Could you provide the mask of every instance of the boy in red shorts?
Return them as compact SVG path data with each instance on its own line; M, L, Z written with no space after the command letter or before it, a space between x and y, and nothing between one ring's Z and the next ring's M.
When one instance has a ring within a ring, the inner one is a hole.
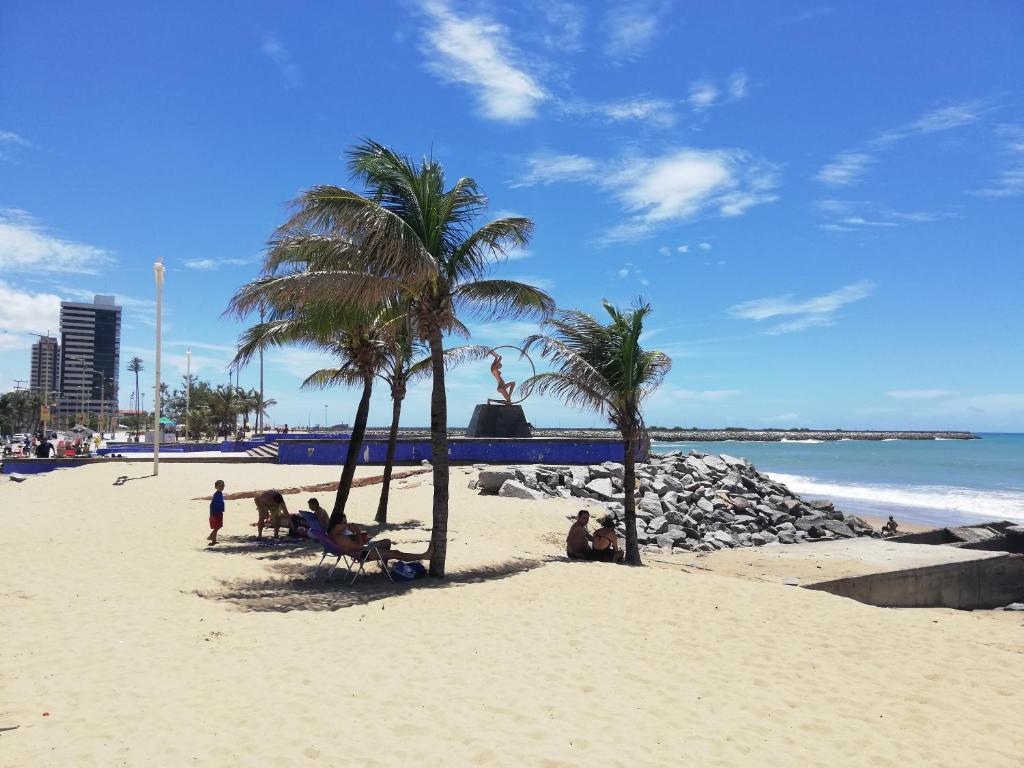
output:
M215 482L215 492L211 498L209 514L209 524L211 529L211 533L208 537L208 546L214 546L217 542L217 537L219 529L223 526L223 516L225 508L225 503L223 495L225 484L223 480L219 480Z

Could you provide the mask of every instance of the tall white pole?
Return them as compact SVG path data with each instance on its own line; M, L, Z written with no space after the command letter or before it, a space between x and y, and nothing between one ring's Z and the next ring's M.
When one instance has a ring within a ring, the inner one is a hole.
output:
M191 368L191 349L189 348L186 352L187 362L186 389L185 436L186 445L189 440L189 422L190 402L191 380L191 376L190 372Z
M156 339L155 350L156 354L155 375L154 418L154 454L153 475L157 477L159 470L159 462L161 422L161 394L160 390L161 378L161 335L162 313L162 292L165 271L161 256L153 265L156 287Z

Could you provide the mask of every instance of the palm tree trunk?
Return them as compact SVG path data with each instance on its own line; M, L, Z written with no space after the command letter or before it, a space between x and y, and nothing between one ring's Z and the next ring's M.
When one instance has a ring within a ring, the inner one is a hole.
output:
M631 430L629 434L624 434L624 505L626 553L626 563L638 566L642 565L638 543L636 527L635 474L635 450L636 444L634 436L635 431Z
M140 419L139 412L141 409L139 402L139 372L135 370L135 397L136 419L136 428L135 432L136 442L138 442L139 436L139 423Z
M362 395L357 410L346 457L329 523L332 527L339 522L346 506L364 436L367 421L373 382L373 376L366 376L364 380Z
M396 392L393 396L393 415L389 433L388 444L380 497L375 519L376 522L383 525L387 523L387 513L390 485L393 469L394 458L396 450L398 432L402 405L403 395Z
M440 328L432 328L429 334L432 369L431 423L431 441L433 477L432 537L433 551L429 571L431 576L441 578L445 575L449 490L449 471L447 425L447 410L443 345L443 338Z

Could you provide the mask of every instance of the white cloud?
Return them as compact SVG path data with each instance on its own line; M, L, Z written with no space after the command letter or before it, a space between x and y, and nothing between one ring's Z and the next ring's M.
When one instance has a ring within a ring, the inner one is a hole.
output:
M104 249L87 244L63 239L48 232L36 219L26 212L18 209L0 209L0 270L7 272L55 272L93 274L112 261L112 255Z
M717 89L714 84L706 80L691 83L688 100L691 106L697 110L702 110L708 108L714 104L717 99L719 94Z
M605 243L633 241L647 236L660 227L690 220L706 215L729 217L741 215L754 206L776 201L777 176L773 167L740 149L710 150L683 148L654 157L629 156L613 161L600 162L581 155L541 154L526 160L527 173L512 186L526 186L559 182L583 182L592 183L609 190L633 216L607 231L600 238Z
M662 390L665 396L676 400L693 401L718 401L734 397L740 394L739 390L732 389L714 390L696 390L681 388L667 387Z
M201 271L214 271L223 266L240 266L253 263L253 259L231 258L213 259L215 258L204 258L200 259L189 259L184 262L184 267L189 269Z
M585 12L583 7L574 3L555 0L539 0L533 4L535 11L539 11L546 25L542 38L545 45L552 50L574 53L583 49L583 36L585 17Z
M523 283L545 291L551 291L555 286L555 281L551 278L527 274L518 274L500 278Z
M829 6L823 5L819 5L780 19L775 25L781 26L800 23L822 16L832 13L833 9Z
M534 117L540 104L549 97L538 81L520 66L518 52L510 42L508 30L503 26L480 17L458 17L444 2L428 2L423 7L434 24L426 30L428 65L433 73L445 81L465 84L475 93L481 115L489 119L512 122Z
M1004 124L997 127L996 131L997 137L1003 142L1003 152L1007 160L1007 165L989 186L975 191L971 194L989 197L1010 197L1024 194L1024 126L1018 125Z
M893 390L886 393L887 397L904 400L931 400L949 397L958 394L954 391L945 389L912 389L910 390Z
M563 112L570 115L596 115L610 122L624 122L629 121L644 122L657 127L672 127L676 119L672 109L672 103L664 99L644 97L615 101L590 103L584 101L568 102L562 105Z
M950 218L952 214L935 212L919 211L901 212L872 201L857 201L834 199L816 200L815 209L830 221L818 225L821 229L831 232L844 232L863 231L869 229L879 229L894 228L906 223L925 223Z
M697 247L701 250L706 251L712 250L712 245L708 242L700 242Z
M747 74L741 70L732 74L728 81L728 92L732 99L737 100L744 98L748 94L749 80Z
M666 256L671 256L671 250L668 246L663 246L658 249L659 254Z
M9 161L13 161L17 150L22 149L32 148L33 144L15 132L6 130L0 130L0 160Z
M609 11L604 20L604 27L607 37L605 45L605 54L615 62L635 60L645 52L661 28L661 19L671 7L671 2L642 2L620 3Z
M50 293L34 293L23 290L0 279L0 330L6 331L10 334L46 333L48 331L56 337L59 325L59 313L60 297ZM20 337L19 346L26 347L34 340L30 337ZM13 339L5 339L9 344Z
M822 295L798 301L790 294L747 301L730 307L728 311L731 317L759 322L769 319L791 317L766 331L772 335L793 332L815 327L832 325L835 321L835 314L847 304L866 298L873 292L874 286L870 281L860 281Z
M677 252L683 254L688 253L689 249L689 245L683 244L684 245L679 245L676 249Z
M816 176L817 180L831 186L847 186L859 181L868 167L875 162L875 158L869 154L861 152L841 152L832 161L821 168Z
M289 52L277 38L268 33L264 36L260 51L277 65L287 88L294 88L301 85L301 74L299 69L292 60Z
M506 261L516 261L526 259L532 257L532 251L524 248L512 248L507 254Z

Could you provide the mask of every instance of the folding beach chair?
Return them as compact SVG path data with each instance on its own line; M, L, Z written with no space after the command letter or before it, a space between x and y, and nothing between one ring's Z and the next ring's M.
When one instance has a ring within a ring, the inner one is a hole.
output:
M343 577L343 584L347 578L349 585L353 585L359 576L365 576L365 564L374 560L379 562L383 571L390 581L394 581L387 563L381 555L377 543L372 541L366 543L358 557L350 557L340 550L324 530L312 512L304 511L299 513L309 524L309 537L322 545L323 554L314 574L315 579L328 556L336 558L334 565L330 569L325 580L330 580L341 562L345 561L346 571Z

